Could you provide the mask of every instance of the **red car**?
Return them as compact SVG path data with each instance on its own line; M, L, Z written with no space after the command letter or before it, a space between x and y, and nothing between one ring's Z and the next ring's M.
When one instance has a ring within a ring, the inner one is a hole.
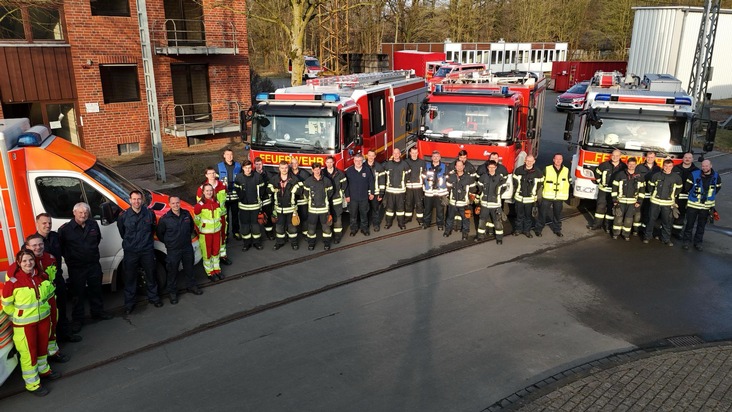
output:
M576 84L564 93L557 97L555 108L560 112L567 110L577 111L582 110L585 102L585 98L587 89L590 84L590 81L583 81Z

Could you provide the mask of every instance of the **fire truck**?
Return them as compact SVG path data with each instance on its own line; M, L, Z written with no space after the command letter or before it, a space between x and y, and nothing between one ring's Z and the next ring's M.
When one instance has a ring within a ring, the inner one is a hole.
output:
M570 143L577 146L576 154L573 154L571 172L574 177L572 204L577 205L581 199L597 199L597 191L594 170L599 164L609 159L612 152L617 149L622 151L622 160L626 162L629 157L637 158L638 164L645 162L645 152L656 151L659 166L667 157L680 164L684 153L691 151L693 138L692 128L695 118L695 103L692 97L682 90L681 81L668 74L646 74L643 78L633 75L624 76L617 72L596 72L588 89L584 108L580 114L580 122L577 143ZM571 141L575 114L568 113L564 136L564 140ZM708 128L704 152L712 151L716 129L715 125Z
M418 145L421 155L428 159L434 150L438 150L446 162L456 158L459 151L466 150L470 161L477 165L486 161L491 152L497 152L502 162L511 173L515 167L522 165L527 154L537 155L540 141L546 86L546 80L542 74L527 72L501 72L479 71L445 79L453 83L440 83L421 105L422 123L418 132Z
M410 137L418 125L417 110L427 91L424 79L415 76L413 71L402 70L379 73L366 73L322 78L309 80L306 85L283 88L271 93L262 93L256 96L257 104L242 115L243 125L251 119L252 133L249 154L250 160L260 156L266 168L276 168L281 160L290 161L294 156L302 167L309 168L316 162L323 164L328 155L334 157L338 168L344 170L353 163L352 159L355 154L375 150L379 162L389 158L394 147L405 151L416 143Z

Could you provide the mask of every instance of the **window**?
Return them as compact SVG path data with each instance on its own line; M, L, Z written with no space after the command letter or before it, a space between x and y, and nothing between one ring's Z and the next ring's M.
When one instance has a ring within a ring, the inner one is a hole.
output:
M9 40L21 40L25 38L23 23L22 11L19 7L7 6L0 6L0 39Z
M140 152L139 142L133 142L135 143L130 143L118 144L118 154L120 155L124 155L133 153Z
M383 93L378 93L369 96L368 99L370 134L372 136L378 133L383 132L386 128L385 102Z
M352 133L355 112L349 112L344 114L342 118L342 122L343 138L344 146L347 147L355 140L357 134Z
M49 9L33 7L28 9L33 40L63 40L63 34L59 10L57 9Z
M140 101L140 92L137 65L99 65L100 70L101 80L105 104L123 102Z
M106 197L86 182L82 182L80 179L71 177L49 177L36 178L36 184L37 190L45 211L53 218L64 219L69 219L73 218L73 206L80 202L85 202L90 205L93 218L100 219L101 209L101 203L107 201Z
M90 0L91 8L91 14L95 16L130 16L129 0Z

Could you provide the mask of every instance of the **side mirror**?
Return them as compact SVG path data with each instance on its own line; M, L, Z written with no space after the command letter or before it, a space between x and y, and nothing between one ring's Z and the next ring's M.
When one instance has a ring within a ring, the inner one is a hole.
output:
M571 112L567 114L567 118L565 123L564 138L565 141L571 141L572 137L572 133L574 126L575 114Z
M362 115L356 111L353 115L353 120L351 124L352 128L350 132L353 137L353 142L354 140L355 145L359 146L363 145L363 138L361 133L362 127L361 128L362 119Z
M535 107L531 107L530 109L529 107L528 115L527 119L529 123L530 124L534 123L536 119L537 110Z
M703 147L703 152L710 152L713 150L716 137L718 122L716 121L710 121L707 128L705 141Z
M121 209L117 204L110 202L105 202L100 205L101 207L101 225L106 226L112 224L115 222L121 211Z

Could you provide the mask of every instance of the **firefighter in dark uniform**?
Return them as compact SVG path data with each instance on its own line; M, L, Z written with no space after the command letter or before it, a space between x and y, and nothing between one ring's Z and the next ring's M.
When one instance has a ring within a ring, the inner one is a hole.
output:
M264 169L262 160L259 156L254 159L254 172L261 175L265 190L262 199L262 211L266 217L264 225L265 234L269 240L275 240L275 229L271 219L273 209L272 198L270 194L266 189L266 187L270 179L270 174Z
M329 250L331 242L331 228L328 222L328 218L333 187L331 181L323 176L320 162L315 162L312 166L313 175L308 178L303 182L299 183L292 194L293 198L298 195L302 195L306 199L308 207L308 219L307 226L308 250L314 250L316 242L316 232L317 224L320 223L323 232L324 250Z
M463 162L458 160L454 165L455 170L448 175L446 182L449 194L448 203L449 201L447 219L443 237L449 237L453 229L456 220L460 220L460 227L462 234L462 239L467 240L470 229L470 216L472 216L472 206L471 195L476 191L475 186L475 180L473 176L465 172ZM466 210L470 210L471 212L466 215Z
M596 207L593 224L587 226L589 229L594 230L602 228L609 233L613 217L611 210L611 204L612 180L615 173L625 170L625 163L621 161L621 154L620 150L614 150L611 154L610 159L598 165L594 172L598 190L597 197Z
M58 313L57 337L60 342L78 342L82 340L82 337L71 332L71 326L67 315L68 297L68 293L66 281L63 276L62 265L62 255L59 235L56 231L52 231L52 217L47 213L40 213L36 218L36 233L42 237L44 242L44 249L56 258L56 265L57 271L54 279L55 291Z
M385 187L384 201L385 211L385 229L389 229L392 226L395 215L400 229L405 229L405 210L406 190L407 180L410 172L409 165L401 159L401 150L397 148L393 149L392 159L384 165Z
M378 232L380 230L381 218L381 207L383 198L385 191L385 175L384 166L376 160L376 154L374 150L369 150L367 153L366 167L367 165L371 170L375 180L375 191L373 199L370 200L369 207L370 205L371 222L374 232Z
M688 196L688 191L690 187L685 184L689 179L692 172L699 170L693 162L693 154L690 152L686 152L683 157L681 164L674 166L673 172L679 173L684 184L678 200L678 217L674 219L672 230L672 235L680 240L684 226Z
M420 158L418 148L414 145L409 151L409 156L405 159L405 163L409 166L410 172L407 179L407 185L405 205L405 223L411 222L413 215L416 215L416 220L420 227L423 223L424 207L424 193L422 181L422 176L426 165L424 160Z
M343 223L342 218L345 195L348 183L345 174L340 170L335 167L335 160L332 156L328 156L325 161L326 168L322 173L330 180L333 187L330 212L332 217L333 241L334 245L340 243L342 237Z
M626 241L630 241L631 232L640 230L640 225L641 213L640 209L645 193L645 180L643 176L637 172L636 168L637 164L637 159L630 157L627 162L627 169L616 174L613 179L612 185L613 189L612 194L614 218L612 235L613 239L617 239L622 234Z
M275 226L276 236L276 240L273 249L278 251L286 242L286 237L290 239L291 247L295 250L299 249L298 240L298 228L292 224L292 215L297 209L297 205L293 201L292 194L299 182L297 178L293 176L289 173L289 165L286 161L282 160L278 167L279 173L271 177L268 186L268 190L273 198L273 216L276 220Z
M494 232L497 244L502 244L504 232L503 227L501 199L506 187L506 177L501 175L497 171L498 164L494 161L490 160L487 166L487 172L479 177L477 183L477 188L480 193L479 202L480 206L479 213L479 222L475 241L478 242L485 240L486 236L486 228L488 228L488 235Z
M456 169L455 167L458 161L462 162L464 166L464 173L472 176L477 179L477 169L472 163L467 160L468 154L466 150L460 150L458 154L458 158L452 162L449 166L449 172L454 174Z
M181 202L179 196L169 196L169 203L170 210L161 217L156 228L157 237L166 246L166 255L167 289L171 304L178 304L178 292L177 285L178 269L181 264L187 283L187 290L195 295L200 295L204 292L198 287L193 270L194 264L194 252L191 240L195 230L194 219L187 210L181 208Z
M701 169L692 172L686 183L689 188L686 218L686 223L683 234L683 249L687 251L692 240L696 250L701 251L704 249L702 243L706 224L709 218L710 213L715 206L716 196L720 192L722 183L720 175L713 170L711 161L707 159L701 163ZM692 234L696 224L696 231Z
M650 185L650 200L649 219L646 227L643 243L649 243L652 236L656 221L660 215L662 224L661 231L661 241L668 246L673 246L671 239L671 233L673 218L672 213L672 209L675 205L679 194L683 186L680 175L672 172L673 166L673 161L667 158L663 163L662 173L656 173L653 177L647 184Z
M247 251L253 246L258 250L263 249L261 234L261 229L258 219L258 215L262 207L262 200L264 193L264 183L260 174L253 172L252 164L249 160L245 160L242 165L242 173L237 176L234 183L239 201L239 214L241 235L243 242L243 250Z
M84 316L84 298L88 297L92 318L104 320L112 319L112 315L104 311L102 295L102 270L100 262L99 245L101 241L101 234L98 224L91 216L91 211L88 204L81 202L75 205L73 209L74 218L60 227L58 232L63 256L68 268L72 294L72 333L78 333L82 328Z
M432 152L431 161L426 163L422 178L423 183L424 199L425 209L424 207L423 229L428 229L432 222L432 211L435 210L436 216L436 222L438 230L442 231L444 227L444 222L445 206L447 202L448 189L446 184L446 180L448 176L448 168L446 164L441 161L441 156L438 150Z
M307 223L308 209L307 200L300 195L296 197L297 211L301 222L298 230L306 236L307 236ZM311 174L307 171L305 169L299 168L299 162L297 158L293 157L292 156L290 164L290 174L300 182L304 182Z
M347 179L347 184L345 192L345 198L349 205L350 223L350 236L354 237L360 228L361 232L366 236L370 235L368 216L369 203L375 196L375 179L370 168L364 165L364 159L362 154L358 153L353 158L354 164L346 170L345 174Z
M543 228L546 224L549 213L553 214L549 226L553 233L559 237L563 237L562 228L561 215L564 203L569 199L569 193L571 182L571 178L569 175L569 169L563 165L563 156L557 152L553 158L553 163L545 167L543 183L542 198L536 223L535 232L537 236L541 237Z
M234 161L234 154L232 150L227 148L223 154L224 161L217 163L217 169L218 179L226 186L226 197L225 204L227 224L227 232L230 231L235 239L241 239L239 224L238 210L239 211L237 194L234 188L234 181L237 175L241 173L241 164ZM224 239L228 239L228 233L224 233Z
M645 189L644 198L641 207L641 230L633 233L640 234L643 230L644 232L649 218L650 202L650 192L651 188L649 182L654 175L661 172L661 167L656 162L656 156L655 152L646 152L645 156L645 160L643 164L639 164L636 168L636 172L642 176L643 176L645 184Z
M533 210L535 206L542 189L543 173L539 169L534 167L535 163L535 157L529 154L525 159L525 164L516 168L512 176L514 183L514 196L516 212L516 219L513 234L517 236L522 233L528 238L532 238L531 229L533 222Z
M125 281L125 311L127 315L133 311L136 301L138 270L139 266L144 270L147 287L147 293L148 301L156 307L162 307L163 303L158 295L158 288L156 278L156 265L155 261L153 236L155 232L156 220L155 214L143 204L143 197L141 192L133 189L130 193L130 200L131 207L121 213L117 220L117 226L122 240Z
M478 176L480 176L488 173L488 166L492 160L497 166L496 173L497 173L505 178L508 183L509 175L507 168L500 162L500 157L497 152L493 152L489 154L489 159L478 167L476 172Z

